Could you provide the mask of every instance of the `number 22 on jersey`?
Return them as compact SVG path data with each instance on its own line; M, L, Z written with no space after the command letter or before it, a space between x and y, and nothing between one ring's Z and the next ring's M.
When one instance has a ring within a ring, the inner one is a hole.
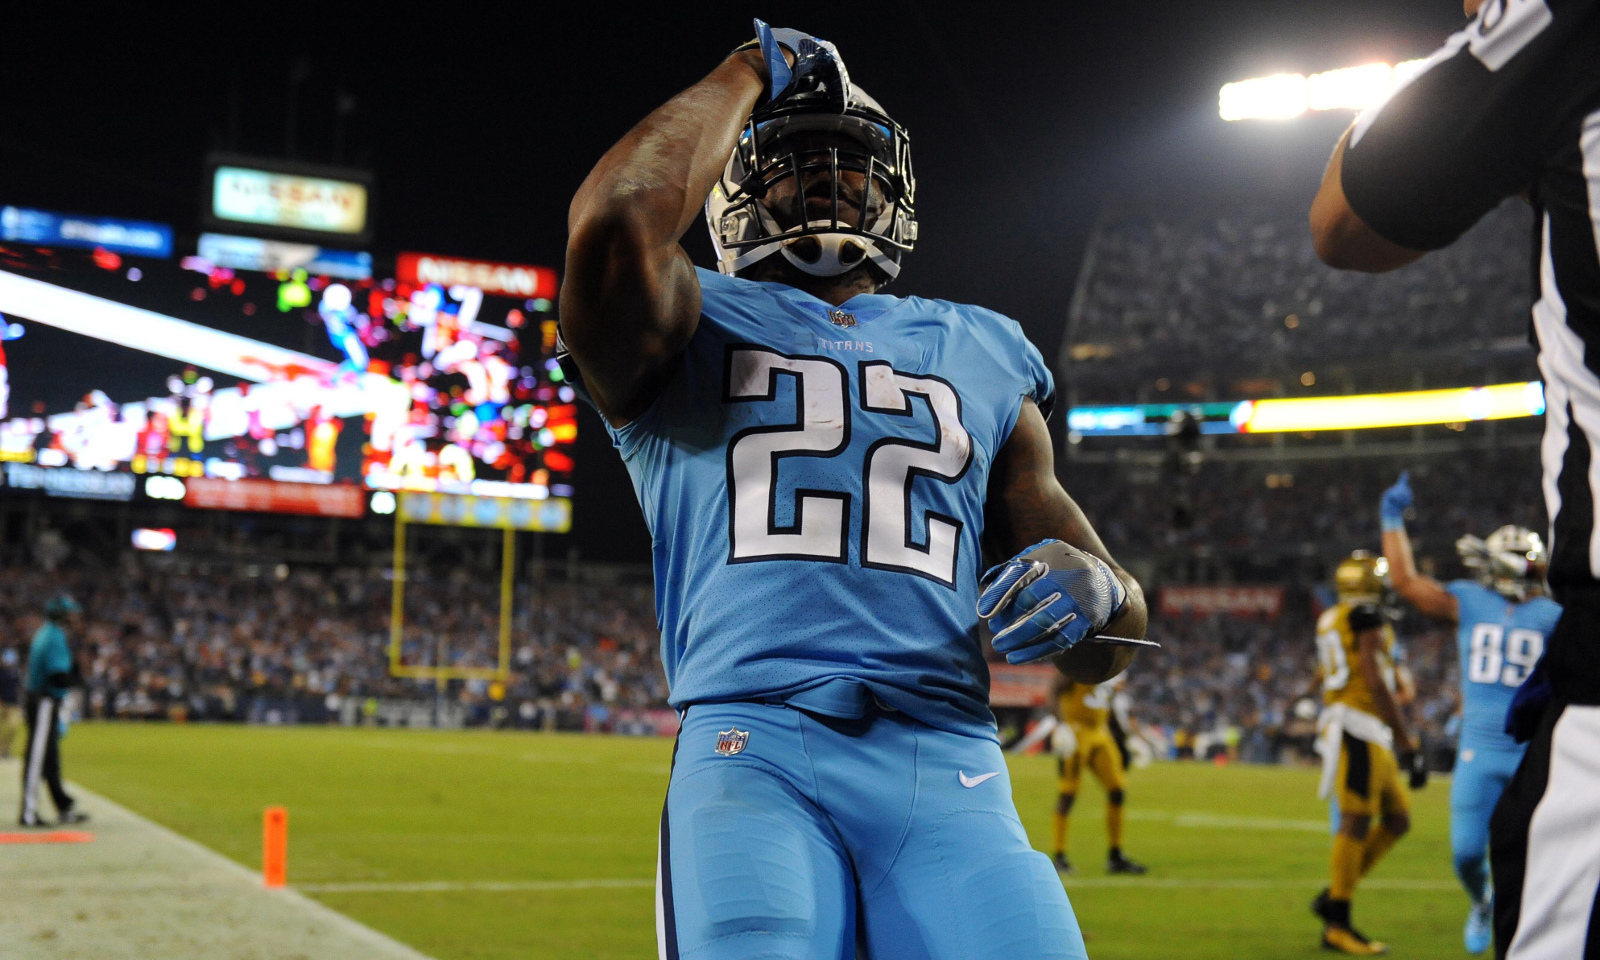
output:
M841 363L825 357L787 355L756 346L733 346L728 351L723 402L777 402L779 376L793 377L795 414L792 423L749 427L729 441L727 459L730 517L730 562L792 559L847 563L850 493L816 489L796 489L792 524L778 526L778 470L783 457L838 457L849 447L852 416L847 370ZM961 422L961 401L949 383L939 378L902 373L883 360L859 363L860 406L864 412L903 417L914 417L912 397L922 397L932 415L937 436L928 442L887 436L869 445L862 464L841 464L839 470L862 470L864 494L861 554L863 566L911 573L954 587L962 522L930 509L913 519L910 499L916 478L922 477L953 484L965 475L972 458L972 439Z

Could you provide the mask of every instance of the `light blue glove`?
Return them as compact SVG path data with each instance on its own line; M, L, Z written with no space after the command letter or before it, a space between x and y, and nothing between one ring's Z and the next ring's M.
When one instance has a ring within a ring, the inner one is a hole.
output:
M1404 512L1412 506L1413 494L1409 484L1409 471L1403 471L1397 482L1384 492L1380 501L1380 510L1381 530L1392 531L1404 529Z
M1127 600L1127 588L1104 561L1060 541L1044 540L985 573L979 584L982 590L977 606L978 617L986 619L994 634L993 647L1012 664L1028 663L1065 651L1085 637L1098 633L1121 611ZM1054 544L1068 551L1082 566L1059 569L1029 555L1041 547Z
M754 24L763 56L766 61L770 82L768 105L773 105L794 94L816 92L823 93L838 112L843 112L850 98L850 85L847 71L836 47L832 43L791 28L773 28L757 17ZM782 52L785 47L794 55L795 61L791 66Z

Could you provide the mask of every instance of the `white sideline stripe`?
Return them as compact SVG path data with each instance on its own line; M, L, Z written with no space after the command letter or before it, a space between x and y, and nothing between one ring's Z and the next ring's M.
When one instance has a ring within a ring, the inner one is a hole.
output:
M585 879L558 881L477 881L313 883L296 885L296 890L318 893L403 893L561 891L595 889L646 888L656 885L653 878L632 879ZM1123 877L1079 878L1064 878L1066 888L1201 889L1304 889L1313 890L1326 885L1326 878L1287 879L1245 878L1148 878ZM1452 879L1402 878L1370 878L1362 881L1361 888L1415 891L1456 890L1460 884Z
M656 882L652 879L579 879L574 880L524 881L433 881L401 882L362 881L295 884L293 889L313 893L404 893L558 891L597 889L639 888L651 887Z
M264 892L293 902L355 938L406 960L434 960L424 954L312 899L292 889L279 889ZM92 797L96 803L115 810L144 824L176 845L185 848L259 888L261 884L260 874L197 842L137 814L125 807L74 783L72 788L85 797Z

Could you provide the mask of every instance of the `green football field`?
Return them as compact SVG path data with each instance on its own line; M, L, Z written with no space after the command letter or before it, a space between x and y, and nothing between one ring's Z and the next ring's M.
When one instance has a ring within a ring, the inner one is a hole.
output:
M329 906L437 958L640 958L654 955L653 888L655 834L672 745L665 740L569 735L83 723L64 744L68 774L85 785L252 868L259 868L262 809L281 804L290 810L289 883ZM1314 770L1185 764L1161 764L1130 774L1127 851L1153 868L1147 878L1105 877L1103 804L1091 781L1075 815L1071 854L1081 871L1066 883L1094 958L1292 958L1318 956L1318 926L1306 907L1326 875L1326 808L1316 801ZM1395 957L1463 956L1459 938L1466 902L1448 867L1447 783L1436 782L1415 797L1414 828L1357 894L1356 924L1393 945ZM1035 846L1048 847L1055 764L1048 757L1012 758L1016 798Z

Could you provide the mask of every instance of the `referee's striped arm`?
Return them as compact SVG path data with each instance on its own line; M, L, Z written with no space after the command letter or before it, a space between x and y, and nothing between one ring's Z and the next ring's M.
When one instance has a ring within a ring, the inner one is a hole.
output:
M1539 295L1531 316L1547 393L1548 422L1543 452L1547 506L1552 523L1551 583L1559 600L1591 607L1600 618L1600 534L1594 522L1600 487L1600 273L1600 0L1487 0L1475 20L1430 57L1425 67L1382 105L1362 115L1352 129L1343 158L1341 185L1351 209L1382 238L1416 251L1446 247L1507 197L1522 194L1533 203L1537 224L1534 261ZM1600 690L1600 638L1592 640L1592 670Z

